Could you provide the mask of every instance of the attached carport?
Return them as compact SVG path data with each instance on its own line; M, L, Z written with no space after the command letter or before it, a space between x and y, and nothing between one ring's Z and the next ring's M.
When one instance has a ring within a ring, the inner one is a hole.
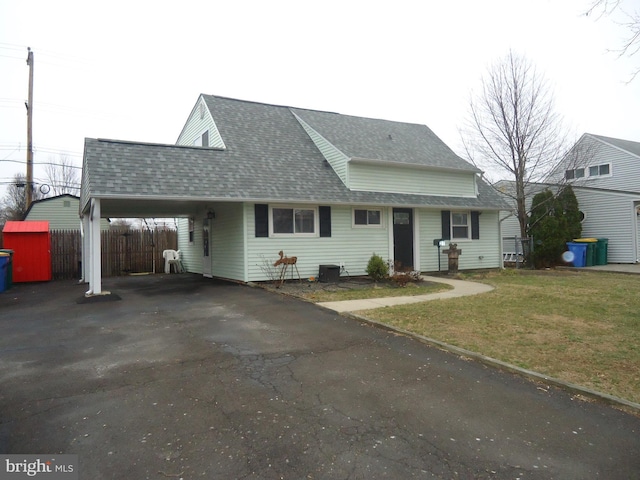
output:
M213 156L221 153L220 149L156 144L96 139L85 139L80 208L83 238L82 261L82 278L89 286L86 296L103 295L102 284L100 218L182 218L192 216L200 210L214 209L216 202L223 199L215 197L216 188L206 179L217 178L224 182L224 169L213 169L219 164Z

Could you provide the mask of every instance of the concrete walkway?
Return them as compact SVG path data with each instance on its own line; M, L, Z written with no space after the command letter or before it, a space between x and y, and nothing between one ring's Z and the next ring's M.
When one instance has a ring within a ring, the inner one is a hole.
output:
M483 293L493 290L492 286L484 284L447 278L430 276L422 276L423 280L426 281L451 285L454 289L436 293L413 296L390 297L328 302L321 302L316 305L341 313L348 312L415 303L429 301L439 299L444 299Z

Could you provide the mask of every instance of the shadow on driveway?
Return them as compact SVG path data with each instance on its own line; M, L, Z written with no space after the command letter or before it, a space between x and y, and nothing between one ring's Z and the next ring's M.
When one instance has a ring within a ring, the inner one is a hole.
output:
M120 301L78 304L88 286L69 282L18 284L0 296L0 453L62 453L79 454L80 478L256 478L483 478L536 479L633 478L640 469L640 419L601 404L585 402L570 395L435 349L412 339L347 319L311 304L255 288L184 274L104 279L104 288L118 294Z

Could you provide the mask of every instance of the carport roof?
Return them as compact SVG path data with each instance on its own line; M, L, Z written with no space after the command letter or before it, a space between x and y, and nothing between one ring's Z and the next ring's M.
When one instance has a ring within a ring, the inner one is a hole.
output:
M192 203L224 201L281 202L368 205L421 206L439 208L506 209L503 201L490 186L478 178L478 198L370 192L349 190L328 163L296 118L296 114L314 128L319 130L350 156L371 159L383 158L388 161L416 164L428 167L453 169L470 173L479 171L460 158L425 126L356 117L248 102L204 95L227 149L133 142L90 138L85 139L81 208L86 211L90 197L101 198L103 216L187 215ZM382 138L392 134L398 151L377 153L381 142L369 140ZM358 129L370 129L372 136L350 134Z

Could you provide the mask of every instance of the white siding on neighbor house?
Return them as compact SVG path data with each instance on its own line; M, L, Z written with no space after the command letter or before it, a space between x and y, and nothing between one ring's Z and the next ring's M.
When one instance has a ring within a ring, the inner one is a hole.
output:
M516 247L513 237L521 237L519 222L517 216L513 215L509 216L507 212L501 212L500 218L504 219L501 224L502 228L503 248L503 252L508 253L516 253ZM521 248L517 251L521 251Z
M637 213L636 214L636 262L640 263L640 215ZM635 203L635 207L636 211L637 212L640 207L640 201Z
M601 192L589 190L574 189L579 205L580 210L586 213L586 217L582 225L582 238L608 238L608 263L635 263L637 259L637 220L634 205L634 199L632 195L618 194L610 192Z
M334 146L299 117L294 114L295 117L305 130L327 161L345 185L348 186L347 167L348 157Z
M352 223L352 208L348 206L331 206L331 215L332 233L331 237L283 238L255 238L255 221L253 204L248 204L246 210L248 281L268 280L268 276L263 270L268 268L279 258L278 253L282 249L286 256L298 256L297 267L302 278L317 277L319 272L319 265L344 263L350 276L365 275L366 266L372 254L376 253L386 260L389 255L389 235L387 217L389 209L384 209L383 228L353 228ZM294 278L298 277L294 270ZM286 278L291 278L288 272Z
M479 222L480 238L476 240L461 240L453 241L462 252L459 258L459 270L494 268L502 267L502 260L500 254L500 243L498 225L499 213L492 211L484 211L480 213ZM433 245L433 240L442 237L441 210L418 210L419 219L420 255L421 262L420 269L424 272L438 272L438 248ZM441 271L448 271L448 256L442 253L446 248L440 248L440 259Z
M399 168L386 165L377 165L365 163L349 162L349 188L353 190L411 194L469 197L476 197L476 179L474 173L462 173L406 167Z
M25 220L48 220L50 230L80 230L79 203L79 199L67 196L48 199L34 202ZM101 229L106 231L109 227L109 222L104 217L101 221Z
M201 136L205 131L209 130L209 147L226 148L212 116L201 97L191 113L176 143L178 145L194 145L194 141ZM204 107L204 117L201 119L200 109Z
M625 191L640 192L640 158L630 153L603 141L594 139L589 136L583 136L562 164L555 169L550 177L551 181L563 182L566 169L585 168L585 177L568 181L575 187L598 188ZM589 176L589 167L610 163L610 175L604 176Z
M629 153L607 144L601 144L597 149L593 157L585 161L585 170L588 174L589 166L610 163L610 176L602 176L586 177L582 179L574 181L571 185L595 188L610 189L626 191L636 191L640 192L640 158Z
M212 276L238 280L244 280L244 242L243 203L225 203L214 205L215 217L210 223L211 237Z

